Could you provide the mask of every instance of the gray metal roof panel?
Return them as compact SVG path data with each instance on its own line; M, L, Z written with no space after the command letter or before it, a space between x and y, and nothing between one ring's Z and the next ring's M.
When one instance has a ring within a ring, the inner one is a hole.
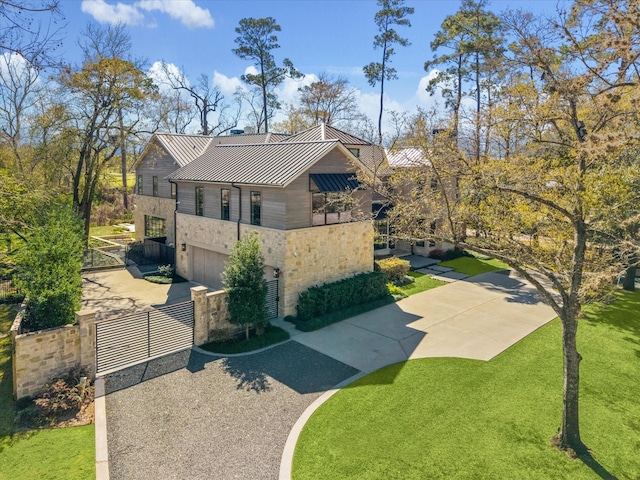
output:
M174 134L156 133L155 136L160 143L181 167L186 165L201 154L214 137L198 135Z
M356 137L331 126L325 124L321 124L294 135L282 141L286 142L315 141L328 140L339 140L346 145L370 145L370 143Z
M429 159L425 157L425 153L423 149L418 147L406 147L404 148L392 149L385 152L389 166L390 168L406 167L431 166L431 163Z
M218 145L213 148L208 148L204 154L184 167L177 170L166 178L174 180L222 183L235 183L280 186L285 186L339 144L336 140L317 142L287 143Z

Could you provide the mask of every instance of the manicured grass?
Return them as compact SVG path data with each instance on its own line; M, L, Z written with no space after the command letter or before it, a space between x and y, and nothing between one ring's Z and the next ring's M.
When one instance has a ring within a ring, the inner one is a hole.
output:
M282 342L289 339L289 334L284 330L279 327L271 325L263 335L259 336L251 336L248 340L244 340L233 342L211 342L201 346L205 350L216 353L229 354L243 353L252 351Z
M447 283L433 278L428 275L423 274L413 271L409 271L408 275L414 278L415 282L398 288L400 288L407 295L412 295L441 286Z
M12 397L11 338L7 337L0 340L0 480L30 480L34 479L67 480L95 479L95 458L94 425L48 430L35 430L19 433L15 432L15 418L16 414Z
M18 305L10 304L0 304L0 335L9 333L12 324L15 318L17 311Z
M98 237L118 234L127 233L127 231L123 231L122 228L114 225L106 225L102 226L94 226L90 227L90 231L89 235L92 236L98 236Z
M509 266L495 259L483 259L472 257L460 257L452 260L441 262L440 266L453 268L457 272L472 276L488 272L499 270L508 269Z
M10 441L5 438L0 445L0 480L28 480L33 479L62 480L85 480L95 479L95 452L93 447L95 433L94 424L85 426L43 430L32 430L25 434L15 435Z
M492 478L567 479L640 478L640 409L638 379L640 368L640 319L640 292L624 295L606 309L592 309L581 323L578 335L579 349L584 358L581 364L581 423L582 439L592 451L599 474L581 460L572 459L548 444L561 422L562 379L561 325L558 319L543 327L489 362L449 358L430 358L399 363L370 374L334 395L311 416L299 439L294 456L293 475L294 480L345 478L359 479Z
M162 275L152 275L146 274L143 278L147 281L151 283L162 284L168 284L183 283L187 281L185 279L177 275L171 277L167 277Z

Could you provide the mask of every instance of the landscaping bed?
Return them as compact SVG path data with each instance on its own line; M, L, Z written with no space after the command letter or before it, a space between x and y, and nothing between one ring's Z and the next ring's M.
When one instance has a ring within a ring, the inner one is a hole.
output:
M234 354L250 352L256 350L283 342L289 339L289 333L279 327L269 325L264 334L257 336L253 335L248 339L245 338L245 333L244 329L231 339L226 339L222 341L218 341L210 342L199 347L212 353L227 354Z

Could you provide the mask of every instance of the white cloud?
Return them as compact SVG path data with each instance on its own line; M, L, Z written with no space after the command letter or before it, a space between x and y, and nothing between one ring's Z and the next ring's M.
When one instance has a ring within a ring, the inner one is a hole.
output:
M168 14L172 18L177 19L186 26L190 28L197 28L202 27L209 28L213 28L215 24L214 20L209 10L198 6L191 0L141 0L134 4L145 11L157 11Z
M87 13L93 17L97 21L101 23L109 23L113 24L120 23L132 25L138 25L143 23L144 19L144 15L133 5L129 5L119 2L115 4L110 4L103 0L82 0L81 7L82 12Z
M100 23L122 23L132 25L140 25L145 24L145 16L143 12L158 12L168 14L171 18L176 19L189 28L213 28L215 24L214 20L209 10L196 5L193 0L142 0L129 4L120 2L114 3L108 3L104 0L82 0L81 10L90 15ZM157 22L150 22L145 25L151 28L155 28Z
M419 105L423 107L431 107L444 106L445 102L439 89L432 95L428 92L426 90L428 83L438 75L439 71L433 68L427 75L421 78L414 96Z
M214 71L212 81L213 85L219 88L222 94L227 98L231 98L235 92L238 87L242 87L243 83L239 77L229 77L217 71Z
M167 78L167 75L162 66L162 61L155 61L147 72L149 76L162 92L167 92L172 90ZM166 66L169 73L175 77L180 77L182 73L179 67L169 62ZM185 79L188 85L188 79Z

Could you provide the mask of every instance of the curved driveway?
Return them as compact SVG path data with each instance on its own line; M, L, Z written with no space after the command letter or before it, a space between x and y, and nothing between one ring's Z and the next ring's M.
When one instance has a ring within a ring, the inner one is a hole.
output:
M410 297L399 302L311 333L298 334L293 340L258 354L226 358L210 356L189 350L111 374L106 379L106 401L109 466L112 479L188 479L192 478L239 479L277 479L281 457L289 432L306 408L327 390L361 371L371 371L387 364L407 359L431 356L458 356L488 360L553 318L553 311L542 303L533 289L518 279L504 274L490 273L447 285Z

